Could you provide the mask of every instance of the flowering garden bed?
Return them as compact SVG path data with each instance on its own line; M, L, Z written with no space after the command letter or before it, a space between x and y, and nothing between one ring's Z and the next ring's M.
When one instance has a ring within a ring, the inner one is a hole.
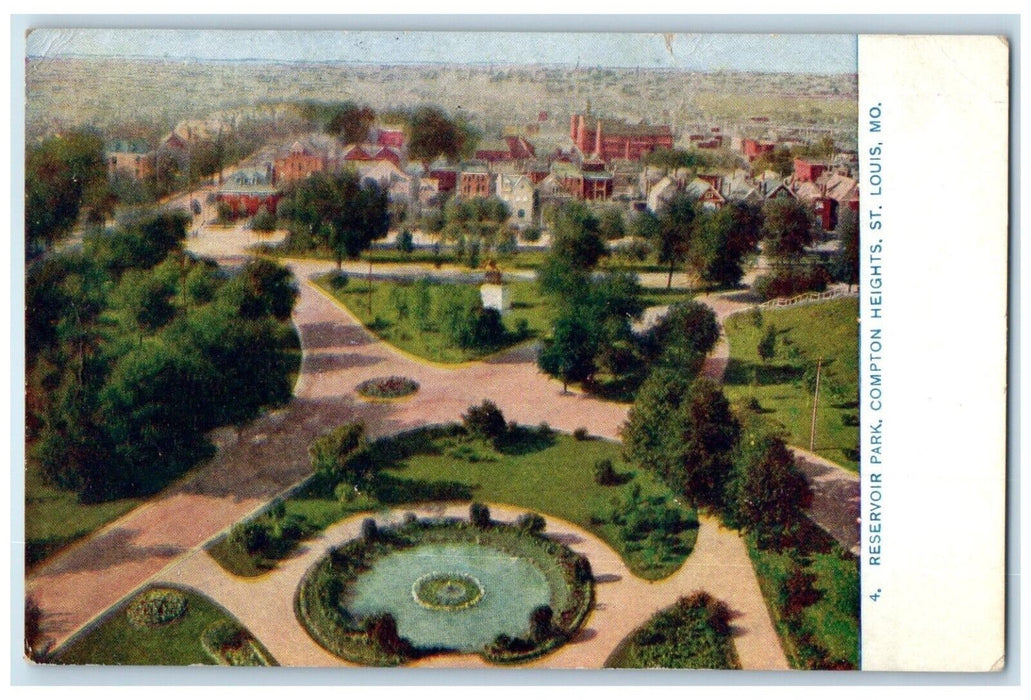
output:
M129 605L126 611L127 618L134 627L141 628L155 628L173 622L185 614L187 607L187 597L181 592L173 589L161 588L154 588L138 595Z
M367 380L358 385L355 389L359 395L366 398L381 399L392 399L405 397L414 394L419 388L419 383L407 377L397 376L379 377Z

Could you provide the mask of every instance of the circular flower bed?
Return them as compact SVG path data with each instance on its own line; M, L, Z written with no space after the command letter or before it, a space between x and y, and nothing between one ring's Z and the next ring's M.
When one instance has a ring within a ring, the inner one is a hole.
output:
M359 395L369 398L388 399L405 397L415 393L419 388L418 382L404 376L390 376L370 379L359 384L356 388Z
M157 588L146 591L135 598L128 607L126 612L129 622L134 626L140 628L152 628L167 624L181 617L185 614L187 606L187 598L182 592L172 589Z
M474 576L462 573L429 573L416 580L412 587L413 598L421 606L434 610L461 610L474 606L482 600L484 593L483 587Z

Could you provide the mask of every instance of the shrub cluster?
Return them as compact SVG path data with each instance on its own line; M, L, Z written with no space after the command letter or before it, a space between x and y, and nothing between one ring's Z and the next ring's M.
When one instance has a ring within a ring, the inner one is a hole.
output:
M823 266L817 265L801 268L789 268L780 270L772 274L759 276L753 285L753 290L763 301L779 297L790 297L812 291L819 292L824 291L831 280L831 276Z
M237 666L268 666L272 664L261 651L254 639L245 629L232 620L224 619L214 622L205 629L201 636L202 645L207 653L220 665Z
M387 377L379 377L367 380L359 384L356 388L357 393L362 396L376 398L397 398L410 395L419 390L419 383L409 378L401 376L391 376Z
M155 588L138 595L130 604L126 610L127 618L132 625L139 628L151 628L161 626L177 620L185 614L187 607L187 597L181 592L173 589L161 588Z

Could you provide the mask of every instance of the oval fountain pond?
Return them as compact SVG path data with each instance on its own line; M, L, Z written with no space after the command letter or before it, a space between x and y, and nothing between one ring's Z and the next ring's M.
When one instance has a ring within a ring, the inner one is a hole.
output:
M419 647L452 649L465 652L479 651L502 633L514 637L527 634L529 615L536 606L549 604L551 596L549 585L543 573L530 562L487 546L471 544L428 544L394 552L378 560L356 580L347 607L352 614L361 617L386 612L392 613L397 623L398 633Z

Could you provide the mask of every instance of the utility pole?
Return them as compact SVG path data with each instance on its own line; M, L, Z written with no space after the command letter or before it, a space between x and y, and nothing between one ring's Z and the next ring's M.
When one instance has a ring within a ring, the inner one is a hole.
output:
M818 358L818 362L814 394L814 399L811 426L811 431L809 447L809 451L813 453L815 446L816 424L821 370L822 362L822 358Z

